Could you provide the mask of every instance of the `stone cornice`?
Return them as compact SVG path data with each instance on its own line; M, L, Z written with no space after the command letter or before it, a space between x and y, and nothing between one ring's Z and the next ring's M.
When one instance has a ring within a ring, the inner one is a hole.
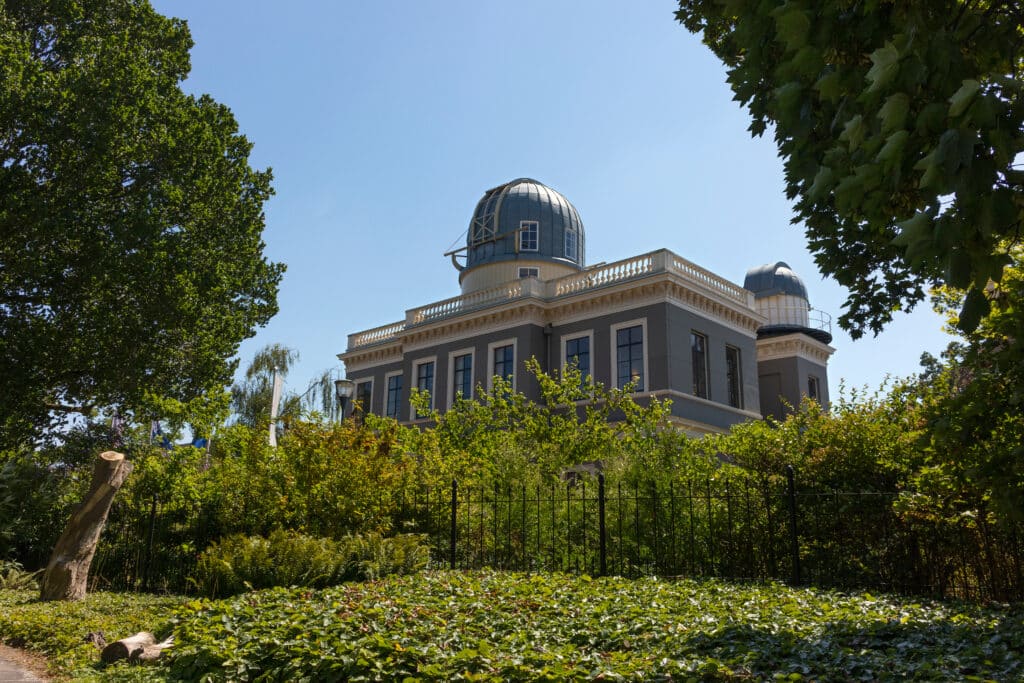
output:
M757 358L759 362L784 358L798 357L824 365L828 362L829 357L835 352L834 348L800 332L757 340Z
M368 347L364 347L336 355L345 365L347 372L352 372L379 365L401 361L403 357L403 345L399 342L392 342Z
M531 297L502 302L476 310L406 327L387 340L349 350L339 355L348 368L360 368L395 360L394 355L463 338L524 324L559 325L579 320L607 315L647 305L670 303L702 314L725 326L752 337L766 320L752 308L745 307L711 291L702 292L690 287L669 273L657 272L651 275L558 297L552 300Z

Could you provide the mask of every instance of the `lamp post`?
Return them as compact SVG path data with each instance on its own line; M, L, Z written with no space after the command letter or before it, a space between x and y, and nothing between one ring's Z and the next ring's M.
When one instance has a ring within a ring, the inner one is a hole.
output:
M355 388L355 384L352 380L346 379L338 379L334 381L336 397L340 407L340 419L344 420L348 404L354 393Z

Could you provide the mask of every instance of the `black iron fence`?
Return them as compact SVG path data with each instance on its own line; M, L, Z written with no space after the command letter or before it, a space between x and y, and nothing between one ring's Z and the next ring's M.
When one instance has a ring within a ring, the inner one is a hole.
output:
M424 533L429 538L434 565L459 569L490 568L524 571L555 571L601 575L715 576L742 580L777 580L830 587L862 588L975 599L1023 599L1024 583L1020 524L993 523L983 515L965 516L958 521L917 519L895 512L896 493L806 489L798 486L791 473L783 480L684 481L658 485L652 483L607 485L603 476L579 478L543 488L506 484L487 487L464 487L453 481L449 487L422 490L410 499L401 501L392 524L394 531ZM164 508L156 498L149 509L132 513L114 508L93 569L94 583L105 588L187 591L198 552L224 533L253 533L259 530L219 528L215 510Z

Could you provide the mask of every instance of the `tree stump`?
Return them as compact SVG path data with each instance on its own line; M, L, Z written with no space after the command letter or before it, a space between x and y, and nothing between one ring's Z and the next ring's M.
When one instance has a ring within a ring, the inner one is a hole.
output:
M89 569L114 496L133 469L133 463L126 460L124 454L112 451L107 451L100 454L94 466L92 482L86 497L73 514L54 549L42 580L40 599L44 601L59 600L77 600L85 597Z

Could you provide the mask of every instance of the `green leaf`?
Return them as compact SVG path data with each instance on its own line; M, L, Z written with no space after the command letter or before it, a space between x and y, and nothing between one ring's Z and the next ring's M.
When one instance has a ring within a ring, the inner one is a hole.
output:
M887 98L885 104L879 109L878 116L882 124L882 131L887 133L893 131L903 129L909 109L910 101L908 94L902 92L893 94Z
M891 242L896 245L906 247L916 242L929 238L931 233L932 221L929 215L923 212L917 212L914 216L909 219L896 224L900 232Z
M798 81L791 81L776 90L775 96L777 107L777 116L782 119L786 119L797 115L802 101L803 86Z
M933 102L926 105L917 116L916 125L916 130L923 135L928 135L936 133L946 128L946 117L947 107L941 103Z
M887 86L897 75L899 67L899 53L896 47L890 42L886 42L884 47L878 49L871 53L870 58L873 65L866 75L867 79L871 84L868 91L872 92L880 90Z
M841 79L839 72L832 71L827 73L817 80L814 85L814 89L818 91L821 98L834 103L839 101L843 94Z
M884 145L876 156L876 161L893 164L899 161L910 135L909 131L904 130L900 130L888 136Z
M787 51L795 51L806 44L807 38L811 23L807 14L798 8L793 8L788 11L781 13L775 18L778 37L785 44Z
M964 113L968 107L974 100L980 89L980 84L977 80L969 79L964 79L960 88L949 99L950 105L948 115L952 118L958 117Z
M850 151L856 150L860 145L863 140L866 133L866 127L864 124L862 115L858 114L847 121L839 138L839 140L848 142Z
M830 167L824 166L820 166L807 193L810 198L816 201L823 197L834 185L835 177L834 171Z

